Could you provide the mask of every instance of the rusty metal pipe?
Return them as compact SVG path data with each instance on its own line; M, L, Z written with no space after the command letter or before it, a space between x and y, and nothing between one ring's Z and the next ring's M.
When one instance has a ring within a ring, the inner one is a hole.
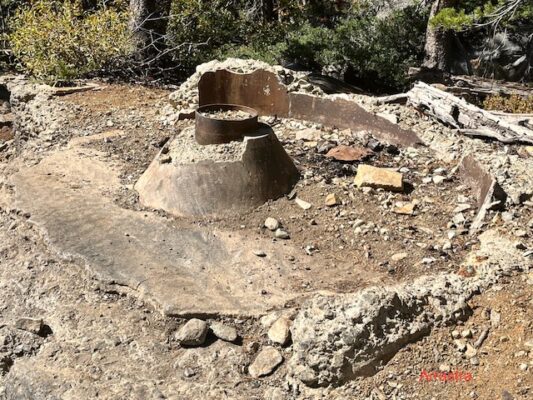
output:
M198 108L195 113L196 133L195 132L196 141L201 145L230 143L232 141L242 141L245 136L258 130L259 126L258 119L258 114L256 110L252 108L244 106L229 104L210 104ZM238 120L234 119L219 119L211 117L206 113L218 111L242 111L251 115L250 117Z

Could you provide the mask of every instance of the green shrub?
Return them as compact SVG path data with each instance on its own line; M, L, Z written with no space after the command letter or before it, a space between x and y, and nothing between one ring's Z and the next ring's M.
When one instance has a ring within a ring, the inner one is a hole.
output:
M9 44L9 24L8 22L11 16L15 13L17 8L24 4L26 0L0 0L0 71L10 69L12 60L10 47Z
M239 26L242 22L237 7L232 6L236 3L220 0L174 0L171 9L171 16L167 29L168 45L172 50L172 56L175 62L185 68L192 68L198 64L214 58L217 49L228 43L236 42L239 30Z
M133 50L128 29L128 13L120 8L120 3L113 7L100 8L92 12L84 12L79 1L35 0L29 5L18 10L11 22L10 45L15 56L24 70L41 79L54 82L71 80L100 69L117 58L126 56Z
M429 21L431 25L457 31L468 30L480 23L485 23L495 18L493 16L511 5L508 0L466 0L458 3L455 8L451 7L442 9ZM504 28L514 28L517 23L531 21L533 14L533 2L529 1L522 1L515 9L507 13L503 13L499 21L499 25Z
M407 84L406 75L409 66L415 65L422 60L424 53L424 41L427 16L427 12L415 7L409 7L403 10L395 12L383 18L367 13L354 14L341 20L332 29L322 26L314 27L305 23L301 28L288 34L288 43L285 56L290 59L298 59L310 65L324 66L333 64L352 68L357 78L362 81L373 81L379 86L391 89L401 89Z
M465 9L458 10L451 8L444 8L436 15L430 21L431 25L448 29L459 31L471 26L474 22L474 16L471 14L466 14Z
M314 66L323 66L336 62L340 58L342 53L336 47L336 32L332 29L321 26L312 26L307 22L299 28L288 33L287 38L287 48L283 55L290 60L297 60L305 65Z
M279 58L283 51L284 47L282 43L279 43L278 46L272 45L265 48L261 48L253 45L234 45L222 46L213 53L213 59L223 60L227 58L231 58L250 59L262 61L274 65L279 63Z
M333 64L343 67L350 67L361 80L373 80L377 86L400 89L405 86L407 68L421 61L423 56L424 38L428 17L427 8L412 6L384 17L378 17L376 4L360 2L350 7L342 6L330 1L308 1L305 6L294 0L279 0L275 20L267 21L250 14L250 0L174 0L167 30L168 45L174 61L186 70L190 70L200 63L216 58L237 57L258 59L271 63L279 63L283 61L295 61L317 70Z
M425 34L428 14L425 10L413 6L395 12L384 18L369 16L347 19L337 28L336 40L334 46L341 49L343 58L352 66L361 81L373 79L381 86L395 90L402 89L407 85L407 71L410 66L418 65L423 59L424 55Z

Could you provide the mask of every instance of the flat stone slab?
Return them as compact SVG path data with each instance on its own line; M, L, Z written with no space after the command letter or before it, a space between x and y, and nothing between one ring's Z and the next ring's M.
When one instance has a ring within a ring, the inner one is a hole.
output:
M286 246L276 246L270 241L254 242L255 247L260 246L269 256L260 259L248 248L242 245L244 238L233 232L221 232L193 227L146 212L139 212L121 208L112 201L112 193L120 187L117 170L96 151L72 147L66 150L54 153L37 165L21 171L12 178L15 187L17 207L32 214L30 220L44 229L52 246L65 256L83 259L100 279L132 288L168 315L190 316L201 315L258 315L273 307L279 307L296 295L289 285L294 274L286 261Z

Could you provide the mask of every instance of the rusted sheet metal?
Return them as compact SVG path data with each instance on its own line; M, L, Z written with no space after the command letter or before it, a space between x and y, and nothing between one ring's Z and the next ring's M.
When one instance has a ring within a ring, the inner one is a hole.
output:
M299 179L299 172L270 127L264 124L259 124L259 129L250 136L246 135L244 142L245 149L240 160L224 162L175 164L160 162L161 152L140 178L135 187L139 193L141 204L156 209L162 209L171 214L178 216L222 216L228 214L237 214L283 196L290 192Z
M460 165L460 170L467 184L469 184L476 195L478 211L470 229L472 233L481 228L488 210L495 209L502 209L504 208L507 195L492 175L483 168L473 155L466 155L463 159Z
M421 144L421 141L414 132L402 129L394 124L365 110L353 101L336 98L338 99L323 98L306 94L298 93L289 93L290 107L289 117L292 118L306 120L344 129L361 130L367 130L379 138L392 143L405 146L413 146L417 144Z
M405 146L412 146L422 142L413 131L401 129L396 125L363 109L352 100L326 98L300 93L289 93L286 86L281 83L275 73L263 70L258 70L248 74L239 74L224 70L204 73L199 82L199 105L218 103L245 105L256 109L260 115L276 115L280 117L287 117L321 123L328 126L334 126L342 129L367 130L373 133L377 137L388 142Z
M460 170L466 181L473 189L476 195L478 210L486 201L487 197L490 197L489 202L494 203L499 202L491 207L495 209L504 206L507 195L497 182L494 177L481 166L479 161L471 154L464 157L460 165Z
M259 127L257 111L252 108L244 106L228 104L213 104L199 107L196 111L196 118L195 133L196 141L201 145L228 143L235 140L242 141L245 135L257 131ZM205 114L214 111L244 111L251 116L242 120L219 119L211 117Z
M207 72L203 74L198 84L199 96L199 105L216 104L234 104L247 106L256 109L260 115L276 115L284 117L288 115L289 107L289 100L286 87L280 81L276 74L263 70L257 70L249 74L241 74L235 73L225 70L218 70L214 72Z
M354 161L361 161L367 159L375 153L373 151L365 147L340 145L330 150L326 155L326 157L333 158L339 161L351 162Z

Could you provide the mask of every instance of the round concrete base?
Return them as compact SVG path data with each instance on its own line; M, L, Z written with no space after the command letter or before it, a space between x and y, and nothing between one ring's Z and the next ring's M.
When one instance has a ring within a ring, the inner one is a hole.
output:
M287 154L269 126L261 124L260 129L244 137L241 147L241 151L232 161L221 161L205 160L201 162L180 162L179 157L170 159L165 149L158 155L138 181L135 187L139 194L141 203L146 206L163 210L177 216L216 216L232 213L240 212L246 209L256 207L271 199L276 199L290 192L298 179L299 174L292 160Z

